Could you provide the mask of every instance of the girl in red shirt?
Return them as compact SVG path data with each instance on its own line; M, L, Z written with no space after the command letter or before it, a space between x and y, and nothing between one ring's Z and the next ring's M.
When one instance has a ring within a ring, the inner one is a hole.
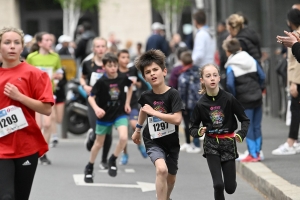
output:
M48 74L24 62L20 62L20 55L23 50L24 44L23 38L24 34L21 30L14 28L4 28L0 30L0 52L2 56L2 62L0 66L0 134L0 199L29 199L31 188L39 158L48 150L48 146L44 139L40 130L35 121L35 112L50 116L54 102L51 82L49 78Z

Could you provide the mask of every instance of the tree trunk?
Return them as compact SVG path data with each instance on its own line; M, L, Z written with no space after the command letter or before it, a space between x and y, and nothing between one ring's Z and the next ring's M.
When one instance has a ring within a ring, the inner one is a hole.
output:
M80 13L80 8L76 7L74 3L74 1L70 1L69 3L68 1L68 5L65 5L63 11L63 34L66 35L70 36L72 38L74 37L74 33L76 29L77 24L80 17L81 11Z

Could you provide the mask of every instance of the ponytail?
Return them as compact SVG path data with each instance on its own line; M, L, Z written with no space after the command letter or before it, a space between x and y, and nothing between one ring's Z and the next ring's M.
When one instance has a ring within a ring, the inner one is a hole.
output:
M34 52L39 50L40 48L38 44L38 42L41 42L43 38L43 35L48 34L47 32L40 32L38 33L34 36L34 38L35 42L33 44L30 50L30 53Z

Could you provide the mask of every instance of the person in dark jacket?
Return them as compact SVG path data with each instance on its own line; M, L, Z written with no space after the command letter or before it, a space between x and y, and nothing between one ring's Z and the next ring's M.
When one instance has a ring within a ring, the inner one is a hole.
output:
M79 41L75 50L75 56L76 58L80 58L81 63L87 55L88 56L92 51L92 45L90 45L90 49L88 46L90 44L92 44L92 40L95 38L95 34L92 30L91 24L89 22L85 22L83 23L84 31L81 36L81 38Z
M255 162L260 161L260 155L262 140L261 126L262 116L262 89L265 78L265 74L259 65L257 61L246 52L241 50L240 42L235 38L228 40L224 40L223 47L228 57L228 60L225 66L227 77L227 88L230 93L232 93L245 109L245 112L251 123L250 124L247 135L246 140L248 148L249 155L240 161L245 162Z
M156 22L152 24L152 29L153 33L148 39L146 45L146 51L153 49L157 49L162 51L165 55L166 56L170 55L169 54L169 50L168 43L164 37L160 34L163 29L164 29L164 25L158 22Z

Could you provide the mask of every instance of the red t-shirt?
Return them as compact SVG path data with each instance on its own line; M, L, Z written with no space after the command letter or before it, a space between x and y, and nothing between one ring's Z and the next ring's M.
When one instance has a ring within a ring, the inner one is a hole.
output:
M28 124L28 126L22 129L16 131L0 138L0 159L7 159L24 157L38 152L40 158L48 150L48 146L35 120L35 111L30 109L21 103L10 98L4 95L4 88L5 84L9 82L17 87L20 92L29 97L38 100L42 102L47 102L53 105L54 103L52 88L52 85L50 80L48 74L44 72L39 69L32 66L25 62L23 62L15 67L11 68L4 68L0 67L0 110L12 105L21 108Z

